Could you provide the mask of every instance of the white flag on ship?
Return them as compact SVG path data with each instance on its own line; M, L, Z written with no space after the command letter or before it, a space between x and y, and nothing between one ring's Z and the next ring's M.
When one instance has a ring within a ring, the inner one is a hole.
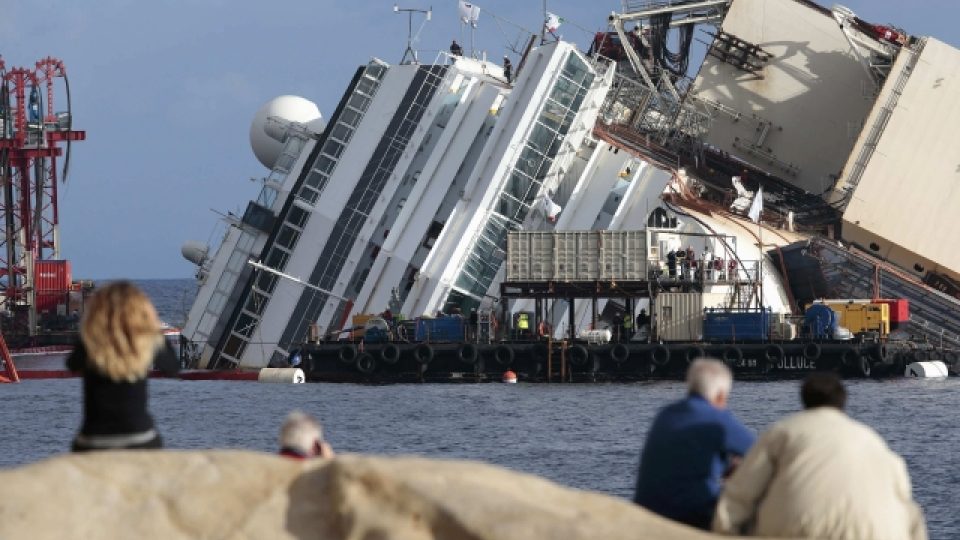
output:
M750 207L747 216L753 221L759 223L761 213L763 209L763 198L762 187L763 186L759 187L757 192Z
M547 18L545 24L545 29L551 33L555 33L558 29L560 25L564 22L563 18L553 13L547 12Z
M459 12L461 21L465 24L469 24L475 28L477 27L480 11L480 7L477 5L463 0L459 0Z
M543 211L547 218L551 222L555 222L558 216L562 209L562 207L554 202L548 194L545 194L542 201L543 207Z

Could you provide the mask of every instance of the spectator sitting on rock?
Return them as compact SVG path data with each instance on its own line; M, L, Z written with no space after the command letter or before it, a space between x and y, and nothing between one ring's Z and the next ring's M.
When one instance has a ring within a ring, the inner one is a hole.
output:
M279 455L295 459L304 459L316 457L325 458L333 458L335 454L330 445L323 440L321 425L312 417L300 411L292 411L286 418L281 428Z
M847 393L840 378L835 373L819 372L808 375L800 388L804 410L778 422L763 434L725 485L718 503L713 523L713 531L729 534L747 533L765 537L814 538L826 540L857 538L926 540L927 532L922 510L913 499L910 479L904 460L890 449L882 438L871 428L844 414Z
M658 412L650 428L642 452L634 502L662 516L702 529L709 529L723 479L755 442L755 434L740 423L726 407L732 384L732 374L729 368L720 361L711 359L698 359L690 365L687 374L688 395L683 399L668 405Z
M98 289L90 300L80 324L80 339L67 361L68 369L82 373L84 401L82 426L72 445L73 451L161 448L162 442L147 408L147 376L152 364L165 373L176 373L180 363L161 331L161 323L149 298L130 282L115 282Z

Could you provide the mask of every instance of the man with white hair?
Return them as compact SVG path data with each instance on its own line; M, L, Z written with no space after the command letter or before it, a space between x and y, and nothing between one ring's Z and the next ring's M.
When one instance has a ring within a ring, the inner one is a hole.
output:
M712 359L698 359L692 363L687 372L688 395L683 399L668 405L658 412L649 431L641 456L634 502L662 516L702 529L709 529L723 480L756 440L755 434L740 423L726 407L732 384L732 372L722 362Z
M296 459L304 459L316 457L329 458L335 457L331 446L323 440L321 425L312 417L300 411L292 411L286 418L281 428L280 437L280 455Z

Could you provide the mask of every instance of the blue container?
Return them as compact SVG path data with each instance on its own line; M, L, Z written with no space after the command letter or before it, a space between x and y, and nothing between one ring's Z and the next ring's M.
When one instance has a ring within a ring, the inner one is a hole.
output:
M388 341L389 337L388 333L384 330L380 328L375 327L366 329L362 340L366 343L384 343Z
M769 338L770 318L770 310L737 310L707 309L704 313L704 341L719 342L765 341Z
M834 337L839 325L839 320L836 313L829 306L822 304L812 304L806 311L804 315L804 335L817 339L828 339Z
M446 316L431 319L427 318L421 318L417 320L415 336L415 341L448 342L461 342L465 341L464 328L464 319L460 316Z

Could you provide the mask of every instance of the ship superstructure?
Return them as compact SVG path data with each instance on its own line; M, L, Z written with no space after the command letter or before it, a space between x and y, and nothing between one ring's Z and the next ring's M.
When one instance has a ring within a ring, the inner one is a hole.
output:
M882 199L895 178L878 170L903 172L919 159L925 163L924 189L897 188L925 203L957 173L947 169L946 147L957 138L939 127L955 125L956 107L948 107L943 97L957 82L958 51L930 38L915 38L893 28L869 24L841 6L830 10L805 0L709 0L698 2L624 2L624 11L611 17L612 32L598 34L588 55L567 42L544 43L526 51L511 82L501 67L485 60L441 54L434 63L389 65L377 59L358 69L327 125L307 115L299 120L266 115L255 124L277 147L260 195L241 216L226 215L227 230L215 255L198 245L184 251L198 265L199 293L183 331L199 367L282 365L292 350L310 337L335 336L357 314L389 310L407 317L500 308L501 285L507 278L507 239L511 231L638 231L638 281L655 283L668 254L682 249L719 259L725 279L699 280L704 307L744 308L758 303L778 314L797 313L802 306L779 249L828 238L858 243L878 267L899 266L901 279L953 284L960 266L947 251L909 233L946 225L956 204L948 196L923 227L896 226L910 217L904 207ZM620 313L627 307L614 300L568 305L562 296L541 314L557 338L596 322L597 312ZM693 28L707 23L713 40L696 78L685 77ZM533 299L517 298L508 310L540 311ZM921 144L919 119L932 124L930 144ZM745 216L762 187L762 216ZM666 51L670 31L679 32L681 52ZM900 123L916 140L906 140L887 126Z
M201 249L193 258L201 263L204 282L184 331L189 340L201 344L200 359L204 365L264 365L287 354L314 324L324 333L340 329L351 313L395 305L412 313L478 306L492 287L502 261L506 233L533 219L548 192L557 187L558 172L573 156L593 124L613 75L598 74L596 65L570 44L557 42L532 51L516 81L508 85L499 66L468 58L443 56L437 64L389 66L377 60L361 70L322 133L311 133L291 125L284 151L257 202L251 202L244 217L233 218L216 256L207 258ZM272 270L301 278L313 287L247 266L248 259L257 259Z

